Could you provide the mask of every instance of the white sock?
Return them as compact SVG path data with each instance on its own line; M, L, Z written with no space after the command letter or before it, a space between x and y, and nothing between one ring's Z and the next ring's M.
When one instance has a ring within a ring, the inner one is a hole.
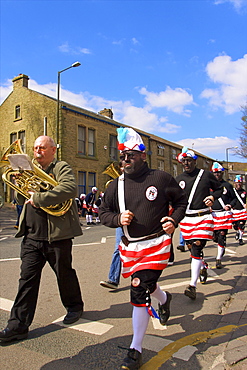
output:
M242 239L244 232L243 231L239 229L239 239Z
M202 260L200 259L192 258L191 265L191 280L190 285L196 287L198 278L199 278L200 271L202 264Z
M218 246L218 251L216 259L219 260L221 260L223 255L224 251L225 248L220 246L219 244Z
M89 222L92 223L93 221L93 216L91 215L89 215Z
M141 353L142 351L142 344L147 328L149 321L150 316L146 309L146 307L141 307L133 306L132 318L133 336L130 348L133 348L137 350Z
M86 222L90 222L90 220L89 215L86 215Z
M156 290L150 295L153 297L157 299L162 305L166 302L167 298L167 297L166 293L161 290L159 285L157 283L156 286Z

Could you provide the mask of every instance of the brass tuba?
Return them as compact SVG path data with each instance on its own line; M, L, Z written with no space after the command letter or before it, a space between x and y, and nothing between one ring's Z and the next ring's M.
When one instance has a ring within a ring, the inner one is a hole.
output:
M13 154L24 154L21 147L19 138L9 146L5 152L0 162L0 167L6 167L3 172L2 177L3 181L17 192L27 199L28 199L32 196L28 192L34 192L47 191L53 189L59 183L49 175L32 162L33 170L21 170L23 169L15 170L12 168L8 159L8 155ZM39 207L47 213L54 216L60 216L64 214L68 211L72 204L73 200L70 199L60 204L54 205L47 207ZM11 176L16 176L15 185L11 180Z
M106 170L102 172L102 174L106 174L110 176L111 178L112 176L112 179L106 182L105 187L106 188L108 187L111 182L112 182L114 178L115 179L120 176L120 174L116 168L115 169L114 163L112 163L105 169Z

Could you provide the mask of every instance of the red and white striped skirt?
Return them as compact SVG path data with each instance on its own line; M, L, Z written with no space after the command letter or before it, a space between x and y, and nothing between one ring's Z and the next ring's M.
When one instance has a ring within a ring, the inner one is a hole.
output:
M167 265L170 255L171 239L171 235L164 234L157 238L152 239L144 241L130 242L128 246L124 245L122 241L120 242L119 249L121 259L122 263L122 276L126 278L133 274L133 273L137 271L146 269L163 270Z
M232 212L228 211L213 211L212 214L214 222L214 230L229 229L233 228L232 227L232 220L233 222Z
M213 238L213 234L214 226L213 219L211 214L205 214L207 215L199 216L194 216L190 217L186 216L183 219L180 223L180 229L185 240L196 239L212 240Z
M247 220L247 213L245 209L241 209L243 210L232 210L232 213L233 221L236 221Z

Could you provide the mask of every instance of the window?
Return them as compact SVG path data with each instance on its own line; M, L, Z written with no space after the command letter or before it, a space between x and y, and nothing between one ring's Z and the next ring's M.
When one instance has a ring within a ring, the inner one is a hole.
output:
M89 192L92 191L92 187L97 186L95 185L96 183L96 174L91 172L89 172L88 175L88 188Z
M114 161L117 161L118 157L117 142L117 136L113 135L110 135L110 159Z
M159 170L160 170L164 171L164 161L162 160L158 160L158 166L157 166Z
M80 171L78 173L78 196L79 198L80 194L86 194L86 172Z
M172 148L172 159L176 159L177 153L176 154L176 149Z
M16 105L18 106L15 106L15 119L20 119L21 117L20 105Z
M17 133L11 133L10 136L10 144L11 144L15 141L17 140Z
M18 139L22 140L21 141L21 148L24 153L26 150L26 144L25 135L25 131L19 131L18 134Z
M91 129L88 129L88 155L91 156L95 156L95 130Z
M157 155L162 156L164 156L164 151L165 147L162 145L158 144L157 147Z
M81 154L85 155L86 154L85 145L86 130L85 127L79 126L78 127L78 153Z
M208 160L204 160L204 167L205 169L209 169L209 161Z
M173 177L176 178L178 174L177 165L178 164L173 164Z

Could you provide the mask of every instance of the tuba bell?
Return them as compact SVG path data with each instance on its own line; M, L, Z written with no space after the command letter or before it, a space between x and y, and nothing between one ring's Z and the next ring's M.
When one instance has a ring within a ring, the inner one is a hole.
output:
M5 167L2 176L3 181L9 186L28 200L31 196L29 192L36 192L52 190L56 185L58 185L57 181L41 169L32 161L31 164L32 169L24 170L20 168L17 170L12 168L8 156L14 154L24 154L21 148L20 139L19 139L14 142L8 147L0 161L0 167ZM54 205L47 207L39 207L47 213L54 216L60 216L64 214L68 211L72 204L73 200L70 199L60 204ZM16 176L15 185L11 180L11 176Z
M114 178L115 179L120 176L120 174L116 168L115 169L114 163L112 163L105 169L106 170L102 172L102 174L106 174L110 176L111 178L112 176L112 179L106 182L105 187L106 188L108 187L111 182L112 182Z

